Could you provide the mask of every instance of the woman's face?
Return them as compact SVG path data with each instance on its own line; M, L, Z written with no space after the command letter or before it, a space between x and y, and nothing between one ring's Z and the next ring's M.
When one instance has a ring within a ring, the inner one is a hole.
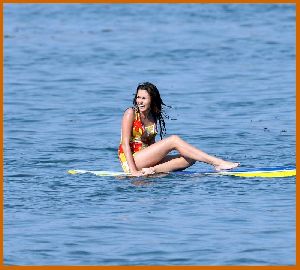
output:
M138 90L136 100L137 105L140 111L141 112L145 112L150 111L151 99L150 95L149 94L146 90Z

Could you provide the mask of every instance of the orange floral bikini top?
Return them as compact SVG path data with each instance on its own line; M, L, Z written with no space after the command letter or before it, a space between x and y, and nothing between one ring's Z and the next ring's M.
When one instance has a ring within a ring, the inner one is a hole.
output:
M157 127L155 123L146 127L145 127L141 120L140 114L138 110L134 108L135 116L135 118L133 122L133 126L132 135L130 139L130 146L133 153L137 152L149 146L157 134ZM121 143L120 146L121 148Z

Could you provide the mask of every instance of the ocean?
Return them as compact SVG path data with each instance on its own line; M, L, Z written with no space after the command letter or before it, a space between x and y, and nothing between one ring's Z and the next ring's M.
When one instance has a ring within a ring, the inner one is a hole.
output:
M81 169L122 171L117 154L122 116L125 109L131 106L136 88L139 82L150 81L157 86L164 102L168 105L167 136L175 134L204 151L222 158L240 162L242 167L266 167L294 165L296 157L295 105L296 101L295 68L295 4L4 4L4 265L295 265L295 177L283 178L241 178L226 176L172 176L135 179L121 179L88 175L67 175L68 169ZM192 170L207 168L207 164L196 163Z

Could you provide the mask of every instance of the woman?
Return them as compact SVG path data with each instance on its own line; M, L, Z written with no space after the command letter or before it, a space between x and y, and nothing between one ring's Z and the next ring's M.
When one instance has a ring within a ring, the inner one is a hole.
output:
M184 141L179 137L175 135L162 139L166 132L165 123L162 112L162 105L165 105L162 100L156 86L148 82L146 82L138 85L133 102L135 107L126 109L122 121L121 141L118 152L119 157L123 170L133 176L140 176L149 174L182 170L192 165L197 161L205 162L214 166L217 171L231 169L236 167L240 164L223 160L219 158L209 155ZM160 134L161 140L155 143L155 137L157 133L157 123L160 127ZM172 150L176 150L180 153L177 155L168 155Z

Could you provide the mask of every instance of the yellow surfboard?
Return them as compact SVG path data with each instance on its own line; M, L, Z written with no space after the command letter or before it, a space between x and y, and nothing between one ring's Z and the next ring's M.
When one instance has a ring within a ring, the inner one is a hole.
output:
M296 176L296 166L284 166L282 167L260 168L254 169L256 168L244 168L240 167L233 170L216 172L217 171L192 171L188 170L173 172L171 172L168 174L177 175L218 175L242 177L248 177L246 178L253 177L271 178L280 177L291 177ZM73 175L82 174L92 174L98 176L131 176L123 172L112 171L80 170L69 170L68 173Z

